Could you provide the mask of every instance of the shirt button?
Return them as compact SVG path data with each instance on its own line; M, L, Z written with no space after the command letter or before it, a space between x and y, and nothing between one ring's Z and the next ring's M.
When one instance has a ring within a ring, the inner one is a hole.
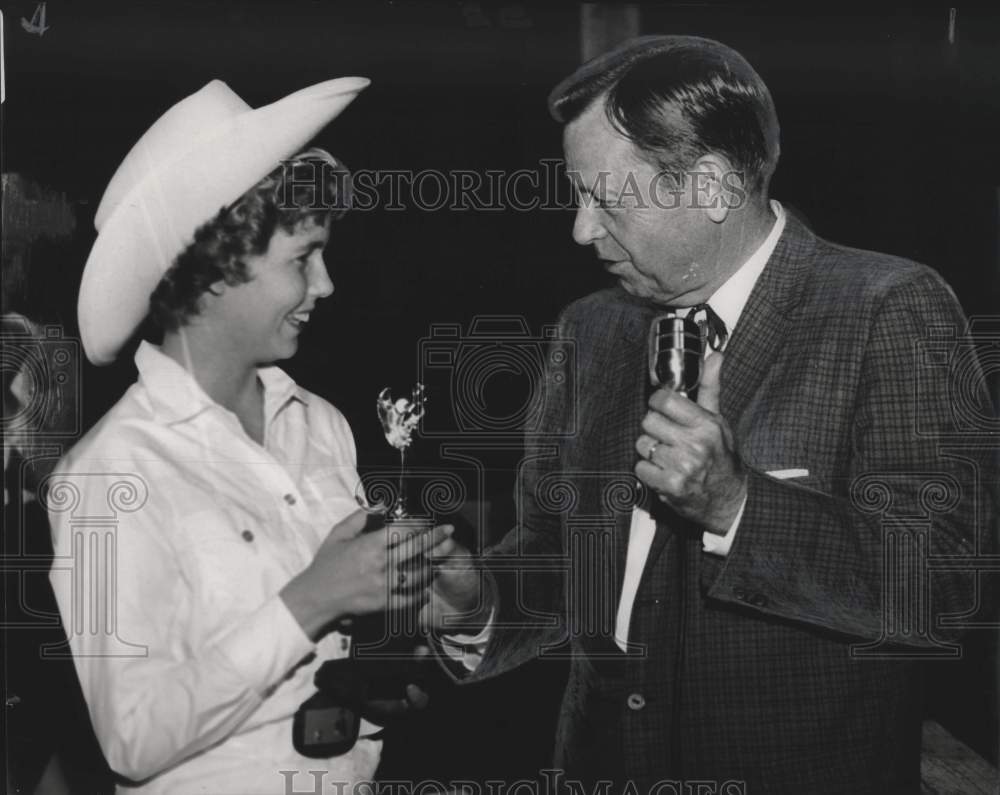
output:
M742 601L746 601L746 593L743 588L737 587L733 587L733 594L736 599Z
M643 695L638 693L631 693L627 699L627 704L630 709L634 711L642 710L646 706L646 701Z
M254 534L248 529L244 529L241 535L243 539L247 542L252 542L254 539Z
M296 505L296 499L294 495L290 493L286 493L283 498L285 502L289 505Z
M768 605L769 601L768 601L767 597L762 594L757 593L752 595L749 600L750 604L756 607L762 608Z

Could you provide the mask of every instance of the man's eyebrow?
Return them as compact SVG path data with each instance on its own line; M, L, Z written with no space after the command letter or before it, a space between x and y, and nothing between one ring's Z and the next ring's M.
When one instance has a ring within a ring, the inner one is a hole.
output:
M597 186L596 182L592 184L588 185L580 178L570 177L571 182L574 188L580 192L587 195L594 196L593 188ZM605 198L611 197L615 198L619 196L619 192L607 186L608 184L604 183L599 186L602 188L602 197Z

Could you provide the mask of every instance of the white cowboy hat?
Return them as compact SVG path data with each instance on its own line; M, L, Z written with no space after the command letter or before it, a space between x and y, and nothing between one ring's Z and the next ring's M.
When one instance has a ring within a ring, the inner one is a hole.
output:
M78 304L80 332L85 352L93 364L110 364L148 312L150 295L176 257L192 240L196 229L260 181L283 160L295 154L348 105L371 81L360 77L347 77L318 83L258 109L251 108L224 83L216 79L167 110L136 143L116 171L105 192L94 219L98 235L84 268Z

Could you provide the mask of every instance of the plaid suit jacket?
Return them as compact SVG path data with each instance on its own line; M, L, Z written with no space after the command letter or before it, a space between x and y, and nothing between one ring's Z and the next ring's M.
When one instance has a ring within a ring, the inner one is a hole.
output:
M721 412L730 423L749 474L748 501L730 554L722 559L701 551L701 529L663 513L632 611L628 655L612 644L632 505L644 499L633 472L647 390L646 334L655 309L615 288L572 303L561 316L561 336L574 341L577 360L568 388L546 396L546 431L565 431L559 444L532 442L518 483L518 524L487 556L498 592L496 625L485 658L473 678L490 677L538 655L571 657L557 734L555 766L569 779L631 781L639 792L673 792L661 782L711 782L712 792L878 793L918 791L921 715L920 671L924 658L947 659L959 652L957 627L977 610L978 582L968 568L933 566L993 552L990 529L996 498L988 450L957 418L956 404L990 405L957 341L944 359L924 357L923 342L933 328L965 333L965 319L951 291L935 272L907 260L826 243L789 216L785 232L756 285L727 347L721 378ZM766 472L805 469L808 477L778 480Z

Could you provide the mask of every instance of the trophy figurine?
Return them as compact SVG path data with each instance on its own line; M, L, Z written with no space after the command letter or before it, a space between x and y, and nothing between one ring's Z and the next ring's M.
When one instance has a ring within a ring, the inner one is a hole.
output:
M378 395L377 404L378 413L387 442L399 451L400 463L397 491L392 505L387 507L387 521L396 521L411 518L407 509L406 480L406 451L411 444L414 431L424 415L424 384L417 383L413 389L409 399L403 397L393 400L388 387L383 389Z

